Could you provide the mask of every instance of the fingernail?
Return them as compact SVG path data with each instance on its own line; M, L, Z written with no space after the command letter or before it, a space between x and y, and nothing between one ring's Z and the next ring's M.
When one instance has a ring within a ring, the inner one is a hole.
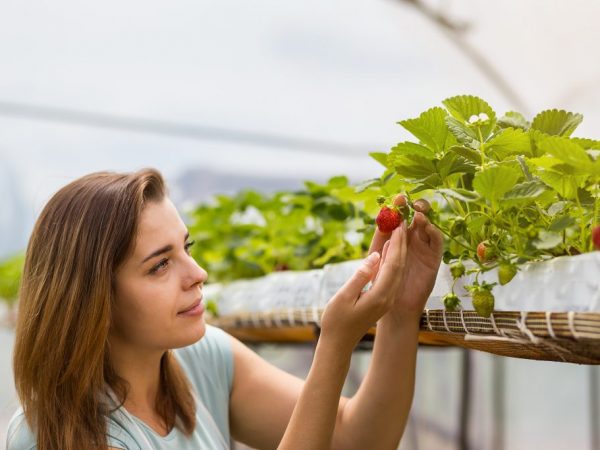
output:
M365 261L368 265L373 266L376 264L379 259L379 253L377 252L372 252L365 260Z

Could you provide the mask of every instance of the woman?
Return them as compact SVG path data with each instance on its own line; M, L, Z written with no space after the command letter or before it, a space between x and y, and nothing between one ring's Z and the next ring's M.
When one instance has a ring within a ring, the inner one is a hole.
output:
M14 355L15 384L23 407L12 417L8 433L8 449L175 449L229 449L230 436L255 448L306 449L397 448L412 402L419 318L434 282L441 256L441 234L418 212L409 231L402 226L390 234L375 233L369 257L330 301L322 317L321 334L306 382L273 367L233 337L204 323L202 289L208 274L188 255L191 244L186 228L166 193L163 179L157 171L148 169L133 174L96 173L80 178L58 191L45 206L34 228L27 251L20 298ZM353 349L361 337L376 321L378 329L370 368L355 397L339 398ZM374 280L371 290L362 292L368 282Z

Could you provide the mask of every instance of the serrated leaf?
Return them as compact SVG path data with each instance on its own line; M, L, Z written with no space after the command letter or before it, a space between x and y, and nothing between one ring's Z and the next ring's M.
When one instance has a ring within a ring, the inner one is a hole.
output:
M448 152L443 156L441 160L436 163L437 170L443 180L449 176L449 175L457 173L474 173L476 169L474 165L467 160L461 156L453 152Z
M383 166L387 168L390 168L387 164L388 157L388 153L382 152L370 152L369 155Z
M582 138L574 137L570 140L585 149L588 150L600 150L600 141L586 138Z
M471 148L460 146L452 146L449 150L461 156L466 159L471 161L481 166L482 161L481 154L477 151Z
M581 114L572 113L562 110L553 109L540 112L533 120L530 128L541 131L549 135L556 136L570 136L584 118Z
M562 231L571 226L575 224L575 219L569 216L563 216L558 218L557 218L553 221L549 227L549 231L558 232Z
M444 188L442 189L437 189L436 192L463 202L474 202L480 199L480 195L475 192L464 189L456 188L454 189Z
M467 126L455 118L451 116L446 116L446 123L450 132L454 135L458 142L467 146L468 147L475 149L479 148L479 137L472 128L467 127Z
M496 123L496 114L487 102L478 97L467 95L460 96L457 96L446 99L442 102L446 107L452 116L465 124L469 123L469 119L475 115L486 114L488 118L488 122L481 126L482 137L484 140L488 138Z
M541 178L543 182L547 184L555 190L558 194L567 199L575 199L578 187L582 181L582 177L578 177L573 175L569 175L549 169L538 170L537 175ZM584 181L585 177L583 177Z
M398 174L405 177L419 179L428 177L437 171L433 161L423 157L415 155L395 155L391 154L389 161L395 168Z
M373 186L380 186L381 184L381 179L379 178L372 178L374 179L369 179L364 181L360 183L355 186L355 193L361 193L365 191L369 188Z
M534 199L546 191L548 188L544 183L539 180L534 180L517 184L503 196L506 199Z
M576 169L576 173L595 175L600 175L600 163L593 161L583 148L568 138L552 136L547 137L539 140L537 144L542 151L557 158Z
M519 128L525 131L529 130L530 124L522 114L518 112L513 111L509 111L502 117L497 121L498 126L502 128Z
M447 113L443 108L435 107L424 112L417 118L405 120L397 122L417 138L421 143L429 148L436 153L445 151L447 144L450 144L453 138L446 125L445 120Z
M512 155L523 155L530 156L531 154L530 136L521 129L505 128L491 138L485 145L486 150L495 154L499 160L503 160Z
M563 211L568 204L568 202L564 201L559 201L554 203L548 208L547 213L548 215L553 216Z
M427 147L422 145L407 141L399 143L391 148L391 154L398 155L415 155L423 157L432 160L436 157L433 151Z
M556 232L552 232L541 230L539 233L538 238L533 241L533 246L540 250L546 250L551 249L562 243L562 235Z
M518 170L507 166L495 166L486 168L475 175L473 182L473 188L483 197L492 201L500 199L509 191L513 188L521 176Z

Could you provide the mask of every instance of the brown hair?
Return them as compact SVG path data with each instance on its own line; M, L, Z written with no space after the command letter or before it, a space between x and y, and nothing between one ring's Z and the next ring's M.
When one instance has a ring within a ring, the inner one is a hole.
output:
M13 361L16 388L29 424L35 430L38 450L64 449L77 450L88 448L106 449L106 419L111 410L105 399L106 384L112 388L121 402L125 402L128 386L114 371L110 364L108 340L114 294L115 272L133 250L140 215L147 202L160 201L167 193L161 173L152 169L145 169L135 173L121 174L106 172L93 173L75 180L58 191L47 203L36 223L28 245L21 287ZM190 435L195 425L195 405L188 380L171 352L166 352L161 361L161 382L156 407L169 429L177 426Z

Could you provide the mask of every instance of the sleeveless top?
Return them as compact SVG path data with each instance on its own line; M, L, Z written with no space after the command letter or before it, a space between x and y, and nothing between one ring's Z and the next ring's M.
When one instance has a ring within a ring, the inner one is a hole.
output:
M165 436L161 436L141 420L129 413L122 407L113 412L107 419L107 446L128 450L176 450L219 449L228 450L230 446L229 419L229 401L233 378L233 356L231 338L225 331L206 324L206 334L200 341L187 347L173 350L192 386L196 402L196 426L191 436L186 436L178 428L174 428ZM25 418L22 408L18 408L9 424L7 438L7 450L27 450L36 449L35 437Z

